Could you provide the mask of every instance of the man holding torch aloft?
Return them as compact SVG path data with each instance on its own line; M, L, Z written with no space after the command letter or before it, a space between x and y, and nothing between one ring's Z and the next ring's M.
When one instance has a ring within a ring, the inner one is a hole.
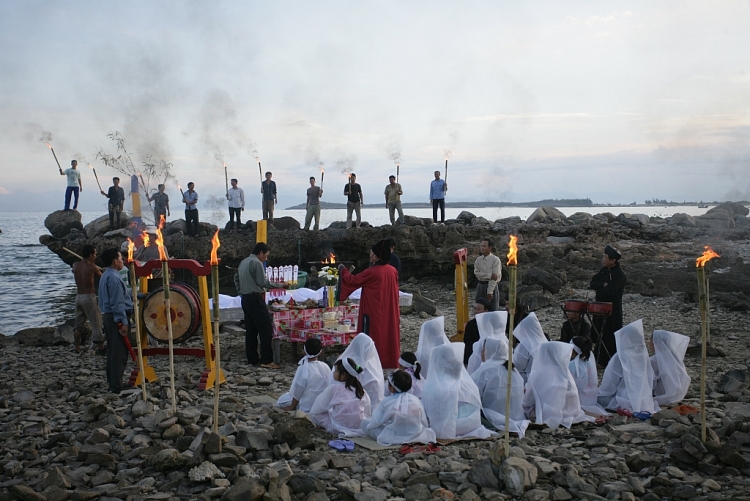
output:
M447 184L444 180L440 179L440 170L435 170L434 175L435 179L431 182L430 191L430 201L433 207L433 222L437 223L437 211L439 207L441 211L441 223L444 223L445 219L445 193L447 190Z
M109 188L107 193L100 189L101 194L109 199L108 207L109 213L110 230L119 229L120 227L120 219L123 208L125 197L124 189L119 186L120 181L119 177L113 177L113 185ZM117 226L114 225L115 216L117 221Z
M162 216L166 217L170 216L169 199L168 195L165 192L165 184L158 184L158 192L153 195L148 197L149 202L154 202L154 224L158 225Z
M403 225L404 217L400 197L403 194L402 189L400 184L396 182L396 176L392 175L389 178L389 183L384 190L386 206L388 208L390 220L392 225L395 225L395 213L397 210L399 215L398 222Z
M226 195L229 207L230 222L235 232L241 227L241 212L244 211L245 202L244 195L244 191L240 188L238 188L238 179L231 179L231 186L233 187L228 190ZM238 222L234 223L235 215Z
M63 175L67 176L67 186L65 196L65 201L64 210L66 211L70 210L71 195L74 196L74 205L73 210L77 210L77 208L79 197L79 191L82 192L82 183L80 171L77 170L77 166L78 162L75 160L71 160L71 168L67 169L64 172L60 167L59 169L61 177Z
M277 189L275 181L272 181L272 174L270 171L265 173L265 181L262 182L261 190L262 196L262 207L263 219L268 221L270 225L273 225L275 203L276 205L278 203L277 196Z
M314 230L319 230L320 208L320 199L323 193L323 189L315 185L316 181L314 176L309 178L310 188L308 188L307 193L306 213L304 230L308 230L314 216L315 220Z
M359 228L361 224L361 207L363 203L363 195L361 187L356 181L356 174L350 173L348 181L344 188L344 196L347 196L347 216L346 225L347 229L352 227L352 212L356 212L356 227Z

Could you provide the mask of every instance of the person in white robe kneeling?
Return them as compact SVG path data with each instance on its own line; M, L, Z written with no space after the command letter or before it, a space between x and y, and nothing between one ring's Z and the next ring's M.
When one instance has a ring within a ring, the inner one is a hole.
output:
M615 337L617 352L610 360L604 372L598 393L597 402L604 408L610 410L624 409L633 412L646 412L653 413L659 410L653 398L653 382L654 376L647 349L645 344L642 321L640 319L615 332Z
M689 337L677 333L660 330L654 330L650 346L655 353L650 359L651 366L654 372L654 395L657 404L665 406L671 404L681 402L687 393L691 380L684 366L684 357L690 341Z
M431 354L431 350L438 346L451 343L445 334L444 325L444 317L440 316L427 321L422 324L420 328L420 332L416 354L416 358L419 360L422 367L421 376L427 379Z
M610 415L597 403L598 385L598 375L595 361L592 350L592 342L590 338L582 336L575 336L569 341L573 349L572 358L569 364L569 369L575 381L578 392L581 407L584 411L594 415Z
M508 375L508 347L506 338L486 338L481 353L483 362L477 370L472 374L472 379L479 389L484 414L486 419L497 429L501 431L505 429L506 398ZM523 409L524 387L524 381L514 367L511 379L510 431L517 433L522 439L530 422L525 417Z
M412 383L409 393L421 399L425 381L421 372L422 368L415 354L407 351L402 353L398 362L399 366L398 369L404 371L410 375ZM389 389L389 385L386 385L385 390L385 395L387 396L392 394Z
M329 378L330 368L326 363L317 361L322 352L322 344L318 338L308 338L303 347L305 355L300 361L289 391L280 396L276 405L283 410L289 411L297 409L307 413L309 412L317 396L321 394L329 384Z
M513 358L513 365L518 371L526 382L532 369L535 353L542 344L548 342L537 316L532 312L517 325L513 332L514 337L519 340L519 345L514 349Z
M412 378L408 373L402 370L398 370L390 374L388 381L388 389L390 396L385 397L374 410L370 419L365 419L362 424L363 431L380 444L386 446L399 444L418 443L428 444L436 441L436 434L429 426L425 412L421 402L416 396L408 393L412 386Z
M534 363L526 387L523 405L526 416L537 424L544 424L552 428L560 426L570 428L573 424L586 421L594 422L595 418L586 415L582 410L575 381L568 367L573 349L571 344L554 341L541 344L534 356Z
M363 372L359 378L362 386L368 395L373 409L381 401L384 396L384 380L383 371L379 356L373 340L366 333L358 333L337 360L346 360L346 358L352 358L363 368ZM330 374L333 375L333 369Z
M433 348L431 352L430 367L423 393L422 401L430 426L435 432L437 437L441 439L474 438L488 438L494 434L481 424L481 400L478 389L463 365L464 343L451 343Z
M370 399L360 383L359 378L364 369L352 359L348 358L344 360L339 360L334 364L333 381L316 399L309 414L310 418L315 425L340 438L356 436L363 436L362 421L371 415Z
M475 318L480 337L479 341L474 343L472 354L469 359L467 370L471 376L479 368L483 361L482 354L482 348L485 346L484 341L489 338L502 339L506 339L506 332L505 332L508 315L506 311L496 311L477 314Z

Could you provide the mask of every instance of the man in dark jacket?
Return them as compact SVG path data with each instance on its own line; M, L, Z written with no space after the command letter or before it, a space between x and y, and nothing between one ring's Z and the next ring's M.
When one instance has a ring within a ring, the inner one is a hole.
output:
M620 265L621 253L616 249L607 244L602 259L603 268L591 279L590 288L596 291L596 302L612 302L612 312L611 316L604 318L599 317L594 319L594 326L601 336L601 340L594 339L602 346L597 346L596 352L598 365L606 366L616 351L616 345L614 335L616 331L622 328L623 322L622 297L627 278Z
M119 186L121 180L117 177L113 177L113 185L109 188L107 193L100 189L101 194L109 199L108 207L109 211L109 216L110 230L120 229L121 213L122 212L125 198L125 194L123 188ZM114 221L116 217L116 227Z

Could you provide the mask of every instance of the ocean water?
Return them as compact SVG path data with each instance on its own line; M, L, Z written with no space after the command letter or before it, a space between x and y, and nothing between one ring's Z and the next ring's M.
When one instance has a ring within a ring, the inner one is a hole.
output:
M39 236L48 233L43 223L48 213L38 212L0 212L0 308L0 334L11 335L24 328L57 325L74 316L75 286L71 269L56 256L38 242ZM592 213L609 212L616 214L623 212L643 213L652 216L666 217L678 212L699 215L704 213L709 209L693 206L613 207L560 208L567 216L579 211ZM446 219L456 218L463 209L491 220L516 216L526 219L535 208L505 207L499 208L446 209ZM362 210L362 219L375 226L389 224L388 210L384 208L367 208ZM226 210L200 209L201 220L223 226L229 218ZM334 221L346 220L346 209L322 210L320 227L324 228ZM303 223L305 214L304 210L277 210L275 216L291 216ZM246 209L243 213L243 220L256 220L262 217L261 210ZM405 213L419 217L432 217L432 210L426 209L409 209ZM97 212L82 212L82 221L84 225L103 214ZM183 217L182 211L174 211L169 220Z

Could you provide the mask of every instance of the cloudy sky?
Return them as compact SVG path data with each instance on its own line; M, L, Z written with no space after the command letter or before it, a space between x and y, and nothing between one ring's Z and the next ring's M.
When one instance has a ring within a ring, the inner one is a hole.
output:
M61 196L65 183L41 139L47 132L64 168L73 157L93 163L103 179L114 173L95 160L97 149L115 150L106 133L120 130L137 165L148 155L172 162L178 182L196 181L198 193L222 195L224 184L222 158L251 195L260 183L253 150L278 182L281 207L303 202L308 175L317 175L320 161L326 170L327 200L340 202L346 167L357 173L368 202L379 202L389 174L396 172L392 156L400 152L405 201L426 201L432 171L443 166L445 151L450 150L448 199L508 201L588 197L598 203L642 202L655 197L676 200L749 199L750 191L750 2L540 2L338 1L292 2L78 1L52 2L11 0L0 2L0 211L34 199ZM84 194L93 197L94 175L84 167Z

